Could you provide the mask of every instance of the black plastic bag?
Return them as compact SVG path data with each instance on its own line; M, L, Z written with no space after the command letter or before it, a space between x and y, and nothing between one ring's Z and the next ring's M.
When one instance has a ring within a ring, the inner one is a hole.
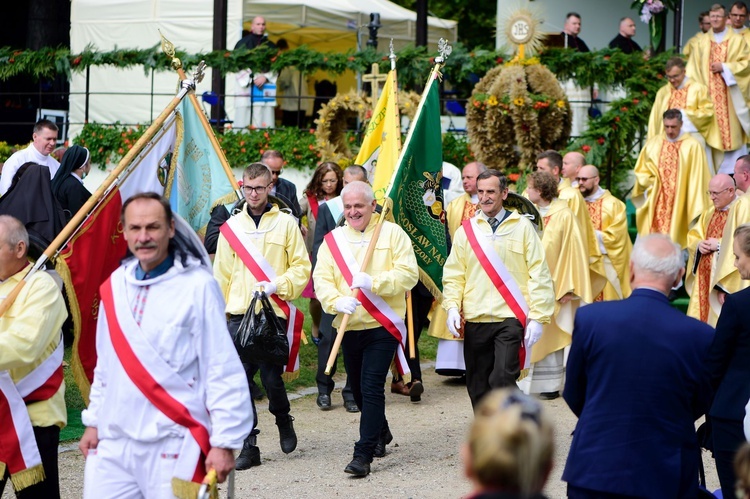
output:
M289 357L289 345L285 330L274 311L266 293L256 291L248 309L240 324L234 339L234 343L242 361L246 363L281 365L287 365ZM256 312L258 299L261 303L261 309Z

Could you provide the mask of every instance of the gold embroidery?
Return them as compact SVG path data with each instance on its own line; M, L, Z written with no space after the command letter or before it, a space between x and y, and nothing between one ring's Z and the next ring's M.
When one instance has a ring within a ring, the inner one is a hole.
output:
M727 87L721 72L716 73L710 72L710 65L715 62L723 63L726 62L728 46L728 41L724 40L721 44L712 41L711 45L709 63L709 93L713 102L715 115L720 130L722 141L722 145L725 150L731 150L731 138L729 116L729 103Z
M690 85L686 85L681 89L672 89L668 105L668 109L686 109L688 86Z
M470 202L471 201L466 201L465 203L464 210L462 216L462 221L467 220L471 218L475 215L476 210L476 206L475 204Z
M695 285L699 294L699 317L701 321L708 322L709 310L710 279L711 273L712 261L714 253L701 255L696 274L696 281ZM712 238L721 239L729 210L723 211L715 211L708 225L706 233L706 239Z
M593 226L595 230L602 231L602 211L603 197L595 201L586 203Z
M670 234L671 223L675 200L676 188L679 166L679 149L682 141L670 142L664 139L659 159L660 181L661 184L655 202L654 217L652 223L651 232L666 234Z

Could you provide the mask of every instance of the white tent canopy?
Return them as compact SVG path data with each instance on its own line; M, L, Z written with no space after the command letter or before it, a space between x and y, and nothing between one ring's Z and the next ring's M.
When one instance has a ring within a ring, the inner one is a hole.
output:
M265 16L271 40L284 36L293 47L304 43L319 50L346 50L357 47L356 32L369 22L370 12L380 12L382 26L379 31L380 49L387 47L387 40L392 37L397 48L414 42L416 34L416 13L385 0L273 0L228 0L227 47L232 48L240 38L243 21L250 21L256 15ZM207 52L212 49L213 27L213 1L199 0L71 0L71 49L74 54L91 45L102 52L118 48L149 48L160 42L158 29L179 49L190 53ZM102 66L91 67L89 79L89 121L105 123L121 122L131 124L149 122L155 118L176 92L177 75L167 72L158 72L147 76L141 68L125 70ZM76 135L85 119L86 74L74 74L71 83L70 112L71 136ZM439 36L455 42L457 33L456 22L430 17L428 21L429 44L434 47ZM198 94L210 89L210 70L197 90ZM228 75L226 89L231 95L235 90L234 75ZM232 115L233 99L227 99L227 112ZM368 36L367 29L363 27L361 42L365 43Z

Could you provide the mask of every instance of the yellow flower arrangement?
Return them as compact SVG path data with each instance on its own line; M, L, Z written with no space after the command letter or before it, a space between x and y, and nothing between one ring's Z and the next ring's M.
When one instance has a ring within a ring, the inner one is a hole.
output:
M487 101L487 104L490 106L497 106L499 102L498 101L496 97L497 96L491 95L490 96Z
M556 102L557 107L561 109L565 108L566 104L567 103L563 100L561 99Z
M514 98L513 103L514 105L519 106L519 107L524 105L525 101L525 99L521 97L519 97L515 99Z

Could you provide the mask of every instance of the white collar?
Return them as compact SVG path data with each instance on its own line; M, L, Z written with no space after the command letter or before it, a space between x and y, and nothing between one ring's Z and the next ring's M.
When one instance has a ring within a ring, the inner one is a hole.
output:
M583 199L587 202L593 202L599 199L604 195L606 191L600 186L599 186L597 191L596 191L589 196Z

